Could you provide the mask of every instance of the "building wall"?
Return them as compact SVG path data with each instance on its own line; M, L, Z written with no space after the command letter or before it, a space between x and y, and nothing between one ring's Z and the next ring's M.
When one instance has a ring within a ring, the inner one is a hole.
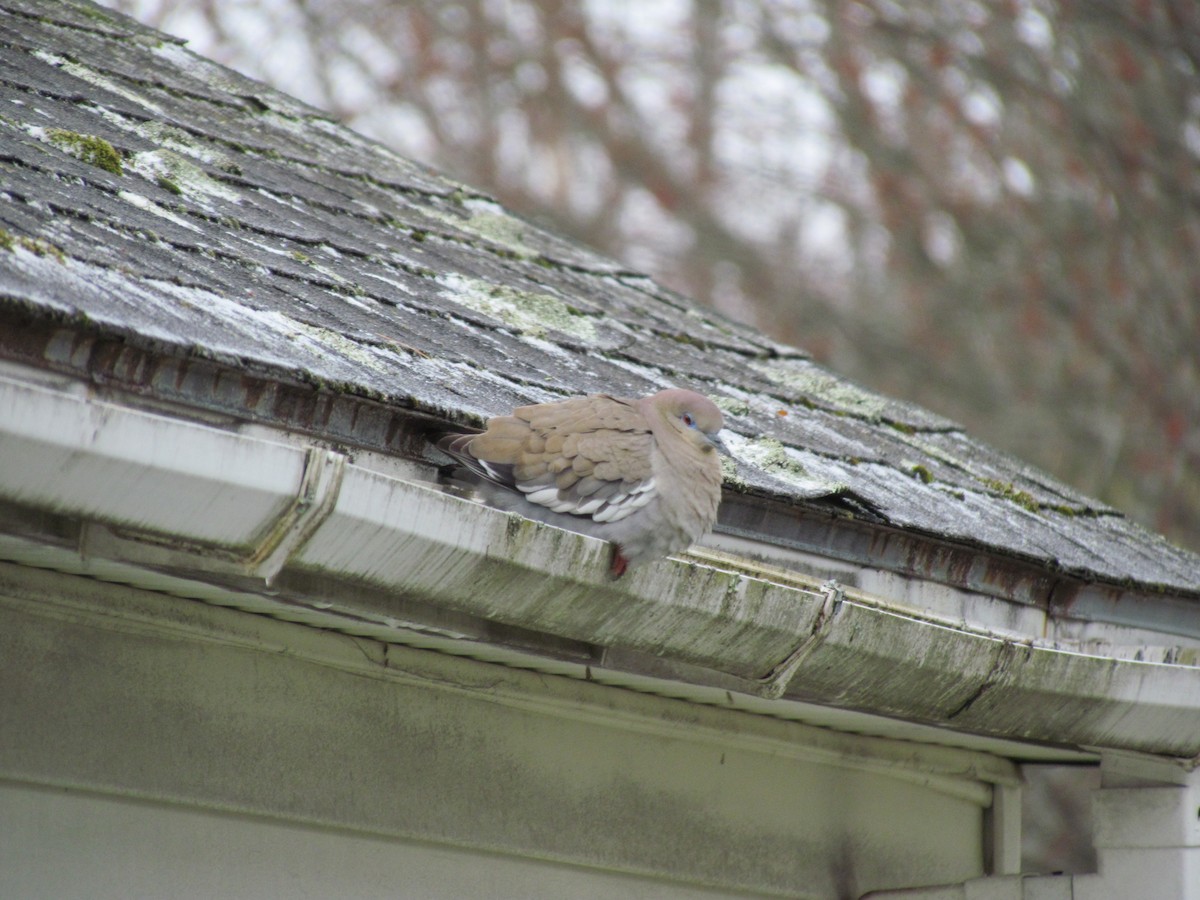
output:
M87 793L71 789L0 783L0 806L6 818L5 839L0 850L0 890L9 898L160 898L171 897L306 898L454 897L505 898L729 897L737 894L675 886L659 880L500 854L494 854L324 828L299 826L269 819Z
M5 840L0 846L0 896L404 896L665 896L706 886L722 896L854 897L873 888L954 882L981 875L986 786L922 762L918 745L824 733L791 723L309 628L191 600L0 563L0 810Z

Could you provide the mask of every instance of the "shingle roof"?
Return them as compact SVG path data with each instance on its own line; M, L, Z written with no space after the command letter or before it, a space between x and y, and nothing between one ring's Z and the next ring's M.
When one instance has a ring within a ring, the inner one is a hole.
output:
M382 409L471 424L519 404L592 391L637 395L671 384L703 390L725 407L736 463L725 485L752 504L823 510L844 519L1020 561L1087 581L1200 597L1200 558L1135 525L1121 514L972 439L950 420L852 385L798 351L706 310L597 254L514 217L485 195L405 160L297 101L193 55L176 41L86 2L0 0L0 320L0 353L132 387L145 393L411 455L425 453L389 431ZM160 359L207 360L204 383L178 369L145 368Z

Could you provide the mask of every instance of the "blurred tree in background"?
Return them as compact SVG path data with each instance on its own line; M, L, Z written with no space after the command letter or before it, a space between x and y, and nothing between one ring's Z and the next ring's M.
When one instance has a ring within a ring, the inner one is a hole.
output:
M1041 466L1193 548L1200 548L1200 10L1194 0L948 0L913 5L887 0L597 0L585 3L539 0L108 0L142 20L191 40L194 49L306 99L402 152L494 194L503 203L650 273L666 284L813 353L840 372L890 394L907 397L962 422L972 433Z

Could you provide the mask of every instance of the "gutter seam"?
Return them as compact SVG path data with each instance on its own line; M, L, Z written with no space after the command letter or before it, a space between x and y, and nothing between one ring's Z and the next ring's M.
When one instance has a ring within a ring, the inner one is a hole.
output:
M294 553L301 549L335 508L343 481L346 461L345 454L311 446L306 449L304 469L299 488L291 504L276 520L260 544L244 560L247 569L269 586Z
M808 636L786 657L765 676L757 681L755 693L767 699L777 699L783 695L795 674L809 654L822 642L826 625L833 619L845 598L841 585L831 580L824 583L821 588L824 595L824 601Z
M947 714L947 720L952 721L967 711L992 688L996 685L1001 678L1007 673L1016 659L1018 646L1025 646L1009 640L1001 640L1000 649L988 673L973 694L967 698L955 709Z

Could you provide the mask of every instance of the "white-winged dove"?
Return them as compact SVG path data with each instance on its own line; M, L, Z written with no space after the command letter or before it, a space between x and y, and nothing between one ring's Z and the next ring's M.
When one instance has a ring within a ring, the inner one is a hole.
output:
M717 452L723 419L720 409L708 398L688 390L671 389L637 400L597 394L551 403L519 407L510 415L492 418L480 434L445 434L436 445L478 475L491 503L525 516L613 542L612 575L620 577L627 567L684 549L714 526L721 495L721 468Z

